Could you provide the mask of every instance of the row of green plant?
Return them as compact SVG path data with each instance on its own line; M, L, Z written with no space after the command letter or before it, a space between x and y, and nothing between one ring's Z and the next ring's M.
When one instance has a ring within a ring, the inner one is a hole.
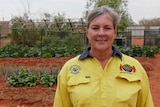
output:
M154 57L155 54L160 52L160 47L156 46L158 47L144 46L114 46L121 51L123 53L133 57Z
M12 42L8 44L4 47L0 47L0 56L1 58L6 57L16 57L14 58L21 57L56 57L71 56L75 56L81 52L84 48L83 41L81 36L76 36L77 35L73 36L68 36L64 38L58 37L52 36L54 37L44 37L43 36L42 41L37 40L35 43L34 47L29 47L27 44L26 46L20 45L14 45L16 44Z
M14 45L10 43L11 44L8 44L4 47L0 47L0 58L8 57L12 57L16 58L21 57L42 57L46 58L53 57L62 57L71 56L75 56L79 54L83 51L85 47L81 45L78 45L74 42L70 44L69 43L63 44L57 43L60 45L57 45L54 43L49 44L41 48L42 47L26 47ZM159 52L160 48L159 47L141 46L114 46L118 49L123 53L133 57L137 56L140 57L154 57L154 54Z
M34 86L40 84L44 86L45 87L50 87L57 83L57 77L59 70L59 68L58 67L50 68L33 69L32 69L25 67L1 67L1 72L0 72L3 77L7 80L7 84L10 86L16 87L21 86Z

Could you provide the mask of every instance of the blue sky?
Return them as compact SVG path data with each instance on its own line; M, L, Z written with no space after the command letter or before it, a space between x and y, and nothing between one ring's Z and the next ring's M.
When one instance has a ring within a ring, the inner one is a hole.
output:
M26 10L28 5L27 6L27 1L28 1L30 13L30 17L35 18L41 18L43 13L49 13L55 15L59 12L60 13L65 13L65 17L68 18L81 18L83 14L83 13L86 9L85 10L86 1L88 0L0 0L0 21L3 20L10 20L12 17L17 16L22 16L23 14ZM128 9L131 16L134 21L137 22L143 18L147 19L160 17L160 11L159 13L160 7L160 0L128 0Z

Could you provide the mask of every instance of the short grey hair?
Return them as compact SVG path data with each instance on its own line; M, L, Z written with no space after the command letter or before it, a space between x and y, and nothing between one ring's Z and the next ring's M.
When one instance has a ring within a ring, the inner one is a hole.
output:
M105 5L104 5L100 7L98 7L94 9L88 14L87 21L87 26L88 28L90 24L92 20L93 20L97 17L104 14L107 14L111 16L113 20L113 25L115 30L116 29L119 21L119 17L117 12L112 8L109 7Z

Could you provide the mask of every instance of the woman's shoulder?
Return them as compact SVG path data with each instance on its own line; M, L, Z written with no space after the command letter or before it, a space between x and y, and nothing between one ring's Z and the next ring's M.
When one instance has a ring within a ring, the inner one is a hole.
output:
M79 61L79 56L81 55L77 55L77 56L70 58L67 62L66 60L66 64L78 62L76 61Z
M138 61L138 60L131 56L127 55L123 53L122 55L122 59L127 59L133 61Z
M124 54L122 54L122 60L123 62L127 62L131 63L135 65L139 65L138 66L140 65L141 67L141 63L135 58L131 56Z
M137 68L142 70L143 72L144 70L144 69L141 63L135 58L125 54L122 54L122 62L125 63L129 64Z

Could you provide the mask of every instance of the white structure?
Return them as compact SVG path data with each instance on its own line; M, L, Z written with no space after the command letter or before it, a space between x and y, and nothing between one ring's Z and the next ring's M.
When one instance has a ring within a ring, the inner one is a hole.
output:
M148 27L142 26L132 26L134 27L129 27L125 30L128 31L130 31L132 36L132 37L136 37L140 38L143 37L144 39L144 34L145 30L149 30L153 31L153 30L157 31L160 30L160 26L152 26Z

